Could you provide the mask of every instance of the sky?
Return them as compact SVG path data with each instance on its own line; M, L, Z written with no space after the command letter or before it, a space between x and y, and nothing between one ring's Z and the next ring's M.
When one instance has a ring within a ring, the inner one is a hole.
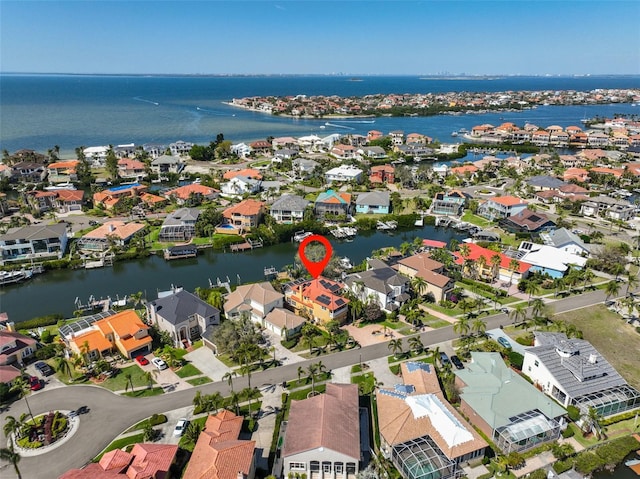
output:
M334 74L425 75L429 74L528 75L640 74L640 1L464 0L431 1L357 0L160 1L156 0L120 1L60 1L0 0L0 72L114 74Z

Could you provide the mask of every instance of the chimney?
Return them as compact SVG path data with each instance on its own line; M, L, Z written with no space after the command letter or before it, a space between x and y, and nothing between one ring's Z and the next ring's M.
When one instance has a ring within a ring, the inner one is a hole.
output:
M589 363L594 364L598 363L597 362L597 357L594 353L590 354L588 359Z

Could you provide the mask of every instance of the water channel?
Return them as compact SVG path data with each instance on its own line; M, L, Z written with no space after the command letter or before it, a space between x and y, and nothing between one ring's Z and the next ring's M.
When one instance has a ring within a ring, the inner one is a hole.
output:
M79 298L85 304L91 295L96 299L110 297L114 300L139 291L149 300L156 299L158 291L169 290L173 284L192 291L197 287L208 287L210 280L215 283L218 277L223 282L228 277L232 285L238 284L238 275L241 282L254 282L264 279L264 268L273 266L278 269L293 263L298 244L284 243L244 253L227 253L205 250L195 259L166 261L159 255L140 260L118 263L111 267L89 270L72 270L50 271L22 284L0 287L0 310L8 313L10 319L17 323L34 317L57 313L71 318L75 309L75 299ZM460 240L466 236L454 230L425 225L425 227L387 233L376 231L359 233L352 242L330 240L337 256L349 258L353 264L358 264L377 249L389 246L397 247L404 242L411 242L416 236L448 242L453 238Z

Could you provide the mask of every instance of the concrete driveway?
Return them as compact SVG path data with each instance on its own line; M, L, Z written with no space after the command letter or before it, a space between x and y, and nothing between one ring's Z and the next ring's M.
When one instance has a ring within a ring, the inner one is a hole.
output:
M191 362L196 367L205 375L214 381L221 381L223 376L228 372L232 370L219 360L216 357L211 350L206 347L201 347L184 355L184 359Z
M497 328L498 329L493 329L486 331L487 336L492 339L496 341L499 337L503 337L508 340L512 347L512 350L524 356L526 349L526 347L518 343L514 339L509 336L501 329Z

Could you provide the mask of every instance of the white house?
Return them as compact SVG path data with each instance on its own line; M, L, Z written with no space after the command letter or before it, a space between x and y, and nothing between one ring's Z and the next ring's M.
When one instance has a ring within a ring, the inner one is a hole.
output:
M303 221L305 211L310 202L307 200L297 195L283 195L272 204L269 214L274 218L277 223L286 224L290 224Z
M239 157L242 158L248 157L251 153L252 152L252 148L248 145L244 143L239 143L231 146L230 150Z
M105 165L107 154L109 150L109 146L96 146L92 147L84 148L83 153L86 159L90 162L92 166L100 167Z
M289 474L303 474L307 477L321 479L354 479L359 470L361 454L360 418L358 392L358 386L354 384L341 384L327 383L326 392L303 400L292 400L282 452L282 460L283 466L282 477L289 477Z
M360 182L362 176L363 170L360 169L352 165L341 165L341 166L328 170L325 174L325 179L327 183L336 182L348 182L353 181Z
M284 295L277 292L269 282L263 282L238 286L235 291L229 294L224 305L225 316L230 319L238 318L245 314L253 321L262 325L265 317L275 308L282 308L284 301Z
M521 253L520 260L532 265L531 272L539 271L544 274L548 274L553 278L560 278L567 272L570 266L581 268L586 264L587 260L585 256L575 254L553 246L536 244L531 242L523 241L520 245L518 249Z
M240 175L234 177L229 181L221 185L221 193L229 195L243 195L246 193L252 194L261 190L261 180L250 178Z
M549 245L575 255L589 256L590 252L589 247L576 234L565 228L560 228L550 231L541 233L540 237L545 244Z
M179 156L188 155L194 144L190 142L186 142L181 140L170 144L169 148L173 156Z

